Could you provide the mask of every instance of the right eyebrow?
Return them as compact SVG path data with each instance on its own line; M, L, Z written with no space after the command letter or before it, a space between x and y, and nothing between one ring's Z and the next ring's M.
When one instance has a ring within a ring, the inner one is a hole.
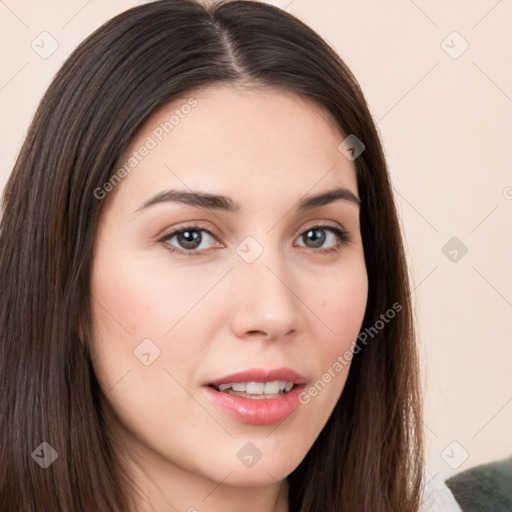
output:
M240 210L240 205L227 196L217 195L196 191L191 191L187 192L174 189L170 189L159 193L147 201L134 212L138 212L153 205L166 202L178 202L202 208L216 210L222 210L230 212L236 212Z

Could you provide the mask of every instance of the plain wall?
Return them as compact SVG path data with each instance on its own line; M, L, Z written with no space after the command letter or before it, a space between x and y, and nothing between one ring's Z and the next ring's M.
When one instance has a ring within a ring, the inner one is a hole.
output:
M386 1L283 0L271 2L296 15L320 33L337 50L359 80L381 134L401 214L412 275L422 357L426 402L427 461L430 478L443 479L467 468L512 454L512 166L512 2L472 0L443 2L402 0ZM141 2L53 0L44 2L7 0L0 3L0 102L1 122L0 185L2 191L36 107L52 77L77 44L109 18ZM53 46L59 47L50 55Z

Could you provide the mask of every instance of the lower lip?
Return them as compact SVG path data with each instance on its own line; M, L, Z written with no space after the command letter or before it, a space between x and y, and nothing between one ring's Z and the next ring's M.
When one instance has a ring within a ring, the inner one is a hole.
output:
M209 398L229 415L244 423L256 425L271 425L282 422L292 414L299 406L299 396L305 385L295 385L291 391L278 398L260 399L254 399L244 398L239 396L217 391L209 386L204 388Z

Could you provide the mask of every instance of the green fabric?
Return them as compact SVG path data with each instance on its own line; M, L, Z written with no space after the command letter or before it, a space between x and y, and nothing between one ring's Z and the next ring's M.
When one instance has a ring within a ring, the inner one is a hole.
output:
M475 467L454 476L446 480L446 484L453 494L456 500L464 512L512 512L512 457L506 459Z

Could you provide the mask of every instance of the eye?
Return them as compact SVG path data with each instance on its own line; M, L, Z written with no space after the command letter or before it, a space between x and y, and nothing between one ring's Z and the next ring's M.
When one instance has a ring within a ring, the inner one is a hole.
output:
M160 241L167 244L167 249L172 252L185 253L193 254L194 252L211 248L211 242L215 241L215 237L210 231L199 225L191 225L174 231L162 238ZM174 240L177 245L170 243Z
M299 246L312 248L318 252L328 252L339 251L349 240L349 236L345 231L334 225L327 224L312 226L302 233L298 240L304 241L304 245L299 245ZM322 247L327 242L328 247Z
M199 256L202 252L211 248L217 244L217 247L224 247L217 242L215 236L207 229L203 226L199 225L189 225L174 231L166 235L159 241L166 244L166 248L171 252L175 252L179 254L185 254L189 256ZM350 241L349 234L335 225L327 224L313 226L304 231L298 239L305 243L298 246L309 248L318 253L326 253L339 251L343 246ZM327 243L327 247L322 247Z

